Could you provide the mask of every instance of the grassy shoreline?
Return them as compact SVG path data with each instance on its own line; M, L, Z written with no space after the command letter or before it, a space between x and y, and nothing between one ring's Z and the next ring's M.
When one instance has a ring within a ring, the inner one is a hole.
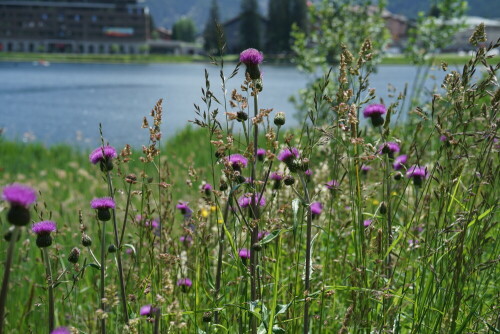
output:
M0 62L37 62L41 60L54 63L94 63L129 64L169 63L175 63L210 62L209 57L198 55L160 55L156 54L142 55L121 55L99 54L66 54L44 53L36 53L0 52ZM459 65L464 64L471 58L466 55L463 56L455 54L441 54L436 57L435 63L438 64L443 61L451 65ZM383 58L381 64L386 65L411 65L411 60L403 55L395 55ZM291 59L284 57L268 57L266 61L272 64L292 64ZM232 62L236 62L239 56L235 55L226 55L225 60ZM495 56L490 60L493 62L500 62L500 56Z

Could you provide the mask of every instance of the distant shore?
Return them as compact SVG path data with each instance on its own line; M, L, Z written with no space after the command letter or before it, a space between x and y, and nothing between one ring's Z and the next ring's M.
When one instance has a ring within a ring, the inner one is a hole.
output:
M58 63L115 63L124 64L173 63L210 62L209 56L193 55L169 55L151 54L147 55L109 54L68 54L46 53L29 53L7 52L0 52L0 62L36 62L41 64ZM440 54L436 56L435 64L439 64L443 61L450 65L456 65L465 64L471 57L467 55L449 54ZM411 60L403 55L391 55L383 59L381 64L388 65L396 65L411 64ZM266 58L267 62L273 64L285 64L293 65L291 58L285 57L271 57ZM239 59L237 55L226 55L225 60L231 62L235 62ZM500 62L500 56L494 56L491 61L496 62Z

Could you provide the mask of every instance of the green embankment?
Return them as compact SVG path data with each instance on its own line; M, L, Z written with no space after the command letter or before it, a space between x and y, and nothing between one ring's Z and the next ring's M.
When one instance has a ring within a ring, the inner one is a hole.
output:
M67 54L45 53L36 53L0 52L0 61L11 62L36 62L40 61L70 63L155 63L210 62L209 57L198 55L161 55L157 54L141 55L100 54ZM441 54L436 56L435 64L439 65L443 61L451 65L456 65L465 64L470 56L453 54ZM382 64L388 65L411 64L411 60L407 57L403 55L393 55L395 56L386 57L382 60ZM271 57L266 58L266 63L285 64L291 64L290 59L281 57ZM237 61L238 55L229 55L224 58L228 61ZM491 62L500 62L500 56L494 56Z

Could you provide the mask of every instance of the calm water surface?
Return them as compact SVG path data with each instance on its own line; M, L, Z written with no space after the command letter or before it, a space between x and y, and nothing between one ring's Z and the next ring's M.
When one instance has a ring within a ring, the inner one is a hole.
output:
M207 64L158 64L136 65L94 64L52 64L46 67L36 66L31 63L0 63L0 125L6 138L28 141L35 140L48 144L66 143L92 148L100 143L98 125L102 122L106 140L119 148L128 143L135 146L148 142L148 131L141 128L143 116L147 116L160 97L164 99L163 133L168 137L188 124L195 117L193 102L202 106L201 89L205 85L204 72L206 67L209 71L212 88L217 97L221 97L219 70ZM305 86L308 78L294 67L263 66L264 78L264 90L260 97L260 107L288 112L287 127L299 124L290 116L296 112L287 98ZM401 92L407 82L410 86L417 69L410 66L381 66L378 73L371 78L370 87L376 88L378 96L388 102L394 98L387 97L389 83ZM228 82L228 92L240 86L243 77L243 70ZM226 71L228 76L233 69L233 65L228 65ZM438 80L442 80L444 74L440 73Z

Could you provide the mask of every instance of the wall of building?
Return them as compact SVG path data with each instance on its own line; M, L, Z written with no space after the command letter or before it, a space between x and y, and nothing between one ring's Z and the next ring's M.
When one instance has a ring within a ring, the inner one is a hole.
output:
M149 15L146 7L139 6L133 0L128 0L118 3L114 0L70 1L57 1L53 2L37 1L0 1L0 36L1 50L6 51L41 52L102 53L138 53L149 37Z

